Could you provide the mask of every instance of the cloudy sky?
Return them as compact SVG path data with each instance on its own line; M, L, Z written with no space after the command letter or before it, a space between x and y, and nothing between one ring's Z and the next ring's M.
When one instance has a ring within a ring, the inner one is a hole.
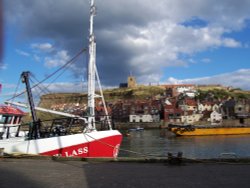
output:
M221 84L228 86L238 87L250 91L250 0L160 0L156 1L150 0L96 0L97 12L95 19L95 32L97 43L97 65L102 83L106 87L118 86L122 82L126 82L127 76L133 74L140 84L174 83ZM31 71L37 79L41 80L69 60L83 48L88 47L89 0L3 0L4 10L4 51L2 61L0 65L0 82L3 86L0 100L7 97L15 89L22 71ZM62 91L78 91L80 87L79 82L86 79L86 65L87 55L83 54L69 69L63 78L59 78L56 85L51 85L51 90Z

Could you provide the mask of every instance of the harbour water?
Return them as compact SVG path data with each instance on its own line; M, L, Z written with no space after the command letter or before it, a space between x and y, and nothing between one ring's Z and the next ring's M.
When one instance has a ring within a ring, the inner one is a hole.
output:
M176 154L179 152L183 152L183 157L193 159L206 159L228 157L232 157L243 158L250 157L250 135L229 135L207 136L176 137L166 129L155 129L151 130L135 131L130 132L127 136L124 133L123 141L121 145L121 150L118 157L139 157L144 155L154 157L166 157L169 152Z

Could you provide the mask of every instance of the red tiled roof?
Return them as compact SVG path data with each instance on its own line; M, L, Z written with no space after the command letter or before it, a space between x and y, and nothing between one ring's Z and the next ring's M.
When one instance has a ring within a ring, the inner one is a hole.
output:
M212 102L207 102L209 101L201 103L204 105L211 105L211 106L215 104Z
M96 111L101 112L99 111L103 111L104 113L105 109L105 108L101 106L97 106L95 107ZM108 113L112 112L111 111L111 110L108 106L107 109Z
M186 105L191 106L197 106L197 104L195 100L190 99L186 99L185 101Z
M23 111L17 108L10 106L0 106L0 114L4 114L19 115L24 116L25 114Z

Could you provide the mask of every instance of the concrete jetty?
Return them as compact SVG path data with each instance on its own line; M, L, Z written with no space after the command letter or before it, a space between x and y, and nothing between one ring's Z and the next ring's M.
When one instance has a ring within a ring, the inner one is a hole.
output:
M206 161L184 160L176 164L170 164L168 160L158 159L131 159L103 160L68 158L38 157L0 157L0 171L1 177L0 188L8 187L29 188L50 188L55 187L80 188L96 188L137 187L141 187L145 188L149 187L156 188L164 187L173 188L194 188L198 187L209 188L211 187L216 188L226 187L228 188L249 187L250 168L249 164L249 160L237 161L223 160L210 160Z

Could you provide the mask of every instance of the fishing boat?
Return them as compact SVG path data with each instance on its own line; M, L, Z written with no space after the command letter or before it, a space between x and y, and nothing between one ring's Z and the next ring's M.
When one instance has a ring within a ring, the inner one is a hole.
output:
M197 136L216 135L233 135L250 134L250 126L244 125L231 126L213 125L194 125L188 124L184 125L170 124L168 126L168 130L175 134L177 136Z
M113 130L108 117L107 119L109 123L108 130L97 130L96 126L95 109L95 99L97 95L95 92L95 83L99 78L96 67L96 44L93 27L95 12L95 4L94 0L91 0L89 39L89 50L88 73L88 93L87 116L83 117L76 115L60 112L39 107L35 107L31 90L32 90L29 80L30 73L26 71L21 74L22 81L26 86L26 91L28 98L29 105L28 105L7 101L7 105L16 105L22 107L28 107L30 110L33 122L27 125L27 130L23 130L23 125L18 121L14 121L16 114L9 115L10 123L6 121L0 124L0 147L4 152L6 154L12 154L16 153L52 156L77 157L88 158L94 157L95 158L117 158L122 138L122 134L118 130ZM68 117L63 119L57 120L53 120L50 127L43 128L43 123L37 116L36 111L38 110L45 112L52 113ZM78 125L82 125L82 129L77 131L72 131L76 122ZM0 117L6 114L1 113ZM104 100L103 95L100 97ZM104 101L103 105L106 107Z

